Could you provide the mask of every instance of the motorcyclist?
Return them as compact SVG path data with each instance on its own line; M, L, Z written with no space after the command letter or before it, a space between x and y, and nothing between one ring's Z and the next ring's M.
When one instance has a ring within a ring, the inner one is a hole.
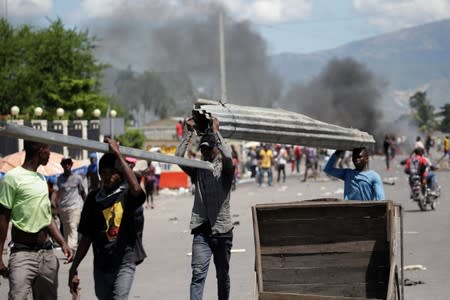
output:
M434 172L431 172L436 168L432 164L430 160L424 156L424 149L420 147L416 147L412 155L406 161L405 170L404 168L405 173L409 175L409 183L411 188L413 184L412 177L414 175L419 175L421 179L423 185L430 189L430 193L434 196L438 196L436 192L436 177Z

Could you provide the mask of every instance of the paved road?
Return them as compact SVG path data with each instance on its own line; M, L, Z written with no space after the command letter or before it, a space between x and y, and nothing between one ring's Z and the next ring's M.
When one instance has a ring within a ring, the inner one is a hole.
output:
M450 299L450 277L448 271L450 264L450 221L449 217L450 205L449 194L450 172L438 172L438 178L442 186L443 196L436 211L420 212L416 204L409 200L409 192L406 178L399 165L386 172L383 168L383 157L376 157L371 161L371 165L383 177L397 177L396 185L385 185L385 192L388 198L400 203L404 208L405 240L405 265L422 264L427 270L405 271L405 277L413 281L422 281L426 283L405 287L406 299L418 300L427 299L443 300ZM149 256L138 268L130 299L188 299L190 275L190 253L191 237L188 227L193 198L188 192L180 195L162 194L156 201L156 209L145 211L146 221L144 235L144 244ZM239 185L237 190L232 193L232 207L233 221L239 224L235 226L233 251L231 262L231 299L253 299L255 290L254 271L254 247L251 208L255 203L287 202L325 197L341 198L343 191L342 182L330 179L323 175L317 180L300 181L300 176L289 175L286 184L277 184L272 187L258 187L252 182ZM82 299L94 299L92 269L92 257L90 252L80 266L79 273L81 277ZM216 299L215 272L212 265L206 284L204 299ZM71 299L66 287L68 266L61 264L59 299ZM1 278L0 299L6 299L7 291L7 281Z

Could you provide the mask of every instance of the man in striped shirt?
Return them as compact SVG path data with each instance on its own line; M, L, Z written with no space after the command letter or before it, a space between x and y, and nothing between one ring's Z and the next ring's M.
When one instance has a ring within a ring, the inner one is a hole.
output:
M219 122L215 117L211 124L211 130L200 139L200 149L203 160L211 162L213 166L213 171L180 166L190 177L192 182L195 186L195 195L190 224L191 233L193 234L192 255L191 265L192 269L192 277L190 289L190 300L197 300L202 299L204 286L211 256L213 256L217 275L218 299L223 300L229 299L230 288L229 265L233 235L232 231L233 227L230 212L230 194L234 172L231 149L219 132ZM177 156L183 157L192 138L195 124L191 117L184 122L186 129L176 152Z

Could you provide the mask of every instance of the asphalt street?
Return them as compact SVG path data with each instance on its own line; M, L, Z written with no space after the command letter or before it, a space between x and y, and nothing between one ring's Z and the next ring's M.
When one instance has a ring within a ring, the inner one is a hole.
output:
M393 167L388 172L384 168L383 157L375 156L371 161L371 167L380 173L383 179L395 181L394 185L385 184L385 197L402 205L404 214L404 242L405 265L415 269L404 271L405 276L413 285L404 287L406 299L417 300L428 299L443 300L450 299L450 277L448 273L450 265L450 221L449 217L450 205L449 193L450 171L442 170L437 172L437 177L442 189L442 195L436 211L421 212L416 204L409 199L409 188L398 159L393 161ZM156 199L156 209L145 211L144 245L149 257L138 267L131 293L130 299L189 299L191 236L188 229L193 196L187 192L164 191ZM251 207L258 203L276 203L296 201L318 198L342 198L343 186L341 181L331 179L321 173L318 179L301 182L301 176L288 172L286 183L277 183L271 187L265 186L259 187L252 181L240 184L231 196L232 217L235 224L233 250L231 261L231 299L254 299L255 291L254 254L254 245ZM83 261L79 269L81 281L81 299L95 299L93 286L92 263L91 251ZM67 286L68 265L64 264L63 255L57 249L61 264L59 278L59 299L72 299ZM215 267L211 264L205 288L204 299L216 299ZM0 299L6 299L8 287L6 279L0 279Z

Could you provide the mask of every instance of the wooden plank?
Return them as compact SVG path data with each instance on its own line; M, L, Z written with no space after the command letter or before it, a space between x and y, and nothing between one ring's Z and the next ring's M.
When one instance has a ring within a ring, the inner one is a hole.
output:
M301 294L285 293L266 292L262 292L260 293L259 294L259 300L367 300L367 298L343 297L332 296L310 295Z
M380 219L349 219L343 220L339 219L322 219L304 220L297 222L292 222L288 220L283 221L261 220L259 222L260 247L268 246L285 245L283 246L309 244L331 243L352 241L371 240L387 241L387 235L385 225L386 220L382 218Z
M298 284L315 284L319 283L351 285L355 282L367 282L365 283L387 282L389 278L389 266L377 266L369 270L365 267L361 266L351 267L346 266L332 267L319 267L306 268L302 267L296 268L269 268L263 269L263 278L264 286L269 285Z
M255 251L255 268L257 284L258 290L263 291L262 271L261 258L261 254L260 241L258 221L255 207L252 207L253 229L254 229Z
M298 205L290 207L277 207L275 206L262 208L258 207L256 208L258 215L258 219L268 217L275 219L305 219L325 217L340 218L355 217L378 217L385 216L387 212L386 204L382 205L349 206L337 205L325 205L327 206L317 205L313 206L303 204L305 205Z
M386 299L386 287L384 284L368 286L364 283L354 283L351 285L341 285L327 284L305 285L296 284L288 285L279 285L277 286L267 285L266 293L281 294L288 293L286 294L307 295L313 295L319 297L321 296L326 297L337 297L332 299L382 299ZM277 298L281 300L285 298Z
M261 281L259 291L260 298L267 292L276 292L270 296L278 297L280 293L289 293L296 296L333 297L329 299L357 299L353 297L386 299L390 279L391 263L395 252L392 248L395 235L392 216L392 201L361 201L331 201L321 202L309 201L296 203L277 203L257 205L252 208L254 215L254 231L258 236L259 243L255 241L255 253L258 257L257 274L262 274L259 279ZM268 299L291 299L284 298L266 298Z
M323 244L297 245L292 246L288 246L260 247L261 255L280 254L308 254L331 253L361 252L375 251L379 251L388 253L385 243L382 243L372 240L368 241L363 241L343 242Z
M261 255L261 265L263 269L270 268L286 268L290 267L294 268L299 267L313 267L320 266L324 267L353 266L364 266L369 270L371 267L381 265L390 265L389 255L385 252L363 251L359 252L335 252L327 253L305 254L283 254Z
M287 202L282 202L259 204L255 205L256 210L259 211L274 209L292 208L303 207L315 207L313 208L322 207L358 207L362 208L367 207L385 207L384 210L387 211L386 206L393 201L348 201L340 199L331 198L329 199L316 199L299 201Z

